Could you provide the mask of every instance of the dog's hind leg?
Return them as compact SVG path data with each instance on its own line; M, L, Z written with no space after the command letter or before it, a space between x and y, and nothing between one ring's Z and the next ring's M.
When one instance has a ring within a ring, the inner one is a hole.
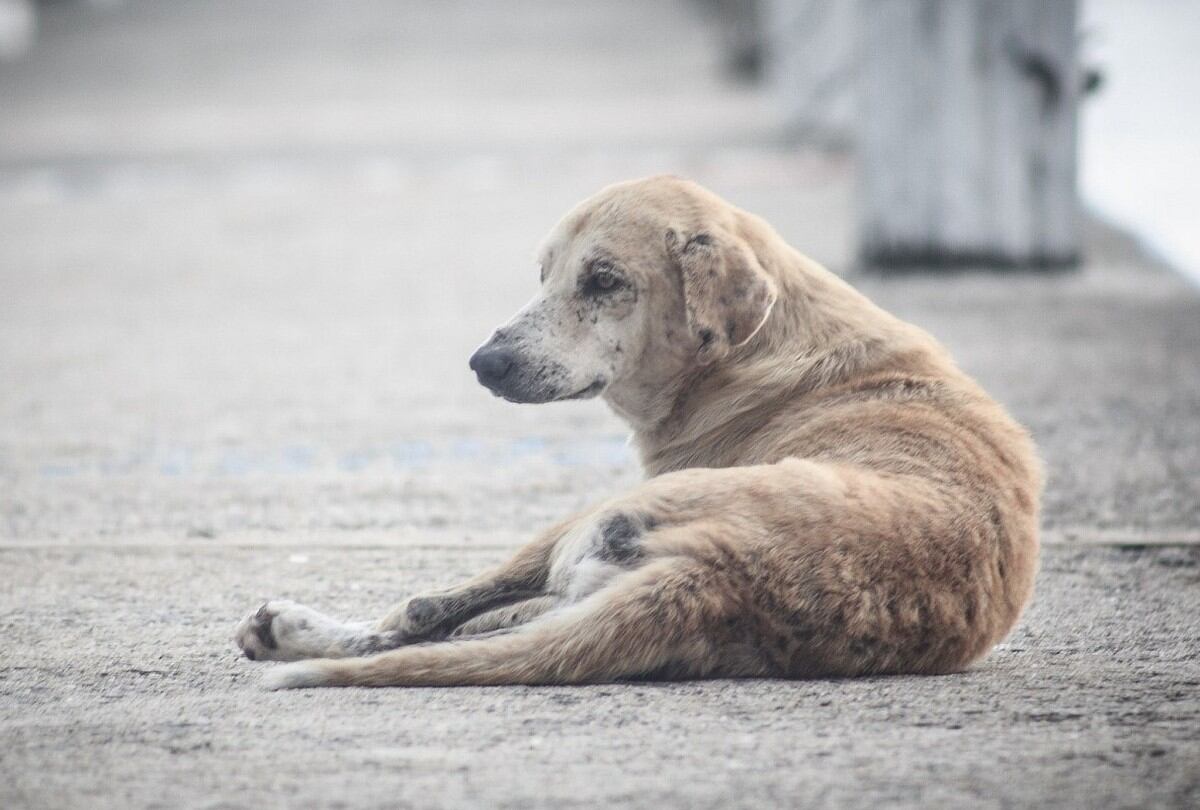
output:
M493 609L474 617L455 628L449 635L453 638L461 638L519 626L535 619L553 609L563 605L563 598L557 595L545 595L527 599L504 607Z
M726 619L733 605L718 573L709 565L682 557L668 557L623 574L581 602L549 612L506 633L410 646L366 658L309 660L285 665L268 673L266 684L271 688L298 688L328 686L421 686L594 683L625 679L669 669L679 678L717 674L718 658L709 631Z
M545 595L554 548L581 517L575 516L546 530L534 540L522 548L508 561L461 584L447 589L417 595L396 605L376 625L376 631L385 634L392 633L399 641L396 645L444 638L462 624L489 611Z

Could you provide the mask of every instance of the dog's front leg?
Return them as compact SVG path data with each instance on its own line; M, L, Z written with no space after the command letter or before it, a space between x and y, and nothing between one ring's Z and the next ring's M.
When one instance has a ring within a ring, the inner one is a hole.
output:
M289 661L320 657L337 658L364 655L398 646L391 634L376 631L368 622L352 623L342 622L303 605L287 600L269 600L244 618L235 632L234 641L250 660Z
M518 602L543 596L554 546L577 519L571 518L544 532L506 563L458 586L410 598L395 607L378 623L346 623L289 600L270 600L243 618L235 633L235 644L252 660L293 661L308 658L340 658L367 655L417 642L445 638L462 624L488 611Z

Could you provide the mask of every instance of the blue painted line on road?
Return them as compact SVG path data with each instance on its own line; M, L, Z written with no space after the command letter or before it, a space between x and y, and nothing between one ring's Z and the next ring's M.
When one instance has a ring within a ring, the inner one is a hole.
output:
M435 468L475 466L498 468L539 462L556 466L609 468L631 465L636 459L624 436L612 435L577 439L530 437L489 441L472 437L436 442L425 440L400 440L383 446L342 449L296 444L273 447L240 446L211 449L199 446L155 446L116 453L87 461L46 461L36 468L42 478L157 476L173 477L240 477L252 475L288 476L324 472L351 474L399 472ZM6 464L0 472L17 472Z

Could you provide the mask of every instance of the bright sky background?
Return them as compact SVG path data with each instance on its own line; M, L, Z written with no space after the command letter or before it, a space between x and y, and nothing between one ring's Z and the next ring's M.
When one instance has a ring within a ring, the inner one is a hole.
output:
M1200 284L1200 0L1084 0L1081 8L1084 37L1082 45L1083 64L1101 67L1106 79L1101 91L1082 102L1082 188L1085 201L1101 215L1135 231L1152 249Z

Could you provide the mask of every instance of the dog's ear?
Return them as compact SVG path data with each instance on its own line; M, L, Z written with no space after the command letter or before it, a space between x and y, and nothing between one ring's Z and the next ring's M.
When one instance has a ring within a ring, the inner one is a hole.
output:
M703 364L723 357L732 348L742 345L755 335L765 322L777 297L775 285L763 270L756 257L743 240L716 230L701 231L687 236L672 229L666 233L667 250L681 273L688 326L699 345L698 357Z

